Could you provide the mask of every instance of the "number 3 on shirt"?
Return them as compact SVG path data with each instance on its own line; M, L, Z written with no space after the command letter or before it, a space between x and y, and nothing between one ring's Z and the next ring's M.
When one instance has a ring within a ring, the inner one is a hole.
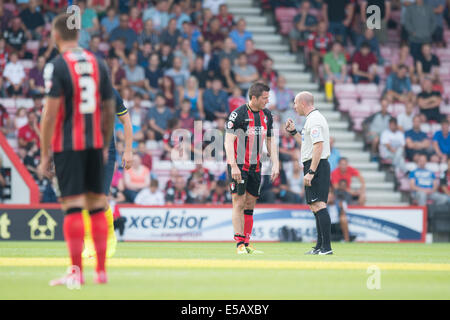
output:
M79 110L81 114L91 114L95 112L96 106L96 84L94 80L91 76L83 76L79 78L79 86L81 90L81 102L79 106L80 110Z

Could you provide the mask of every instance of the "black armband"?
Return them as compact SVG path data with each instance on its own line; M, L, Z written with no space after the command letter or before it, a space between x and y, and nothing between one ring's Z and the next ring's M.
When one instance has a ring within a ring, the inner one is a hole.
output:
M287 131L293 136L294 136L299 132L295 129L291 131Z

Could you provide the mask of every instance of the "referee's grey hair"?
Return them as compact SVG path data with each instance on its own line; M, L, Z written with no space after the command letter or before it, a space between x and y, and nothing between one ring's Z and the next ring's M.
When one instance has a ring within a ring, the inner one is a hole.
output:
M297 97L299 101L300 103L300 101L304 102L307 106L313 106L314 104L314 97L310 92L306 91L301 91L303 92L298 93Z

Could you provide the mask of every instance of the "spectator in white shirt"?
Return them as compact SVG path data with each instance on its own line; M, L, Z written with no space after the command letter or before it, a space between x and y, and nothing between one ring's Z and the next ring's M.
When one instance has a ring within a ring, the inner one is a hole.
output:
M211 11L214 15L218 15L219 13L220 6L223 4L225 4L225 0L204 0L203 3L203 8L207 8L211 10Z
M387 161L391 161L394 166L402 169L404 163L403 150L404 152L405 140L404 133L399 130L398 129L397 121L394 117L389 120L389 129L382 132L380 140L380 153L381 159Z
M413 128L413 119L415 115L414 112L414 104L411 102L407 102L405 106L405 111L399 114L397 118L398 122L398 127L401 131L405 132Z
M158 189L159 184L157 180L152 179L148 188L145 188L138 193L134 201L135 204L140 205L164 205L165 203L164 194L159 190Z
M22 95L22 87L25 80L26 76L23 66L18 61L18 57L17 53L13 52L10 56L10 62L7 63L3 72L3 76L7 82L7 92L9 96L13 97Z

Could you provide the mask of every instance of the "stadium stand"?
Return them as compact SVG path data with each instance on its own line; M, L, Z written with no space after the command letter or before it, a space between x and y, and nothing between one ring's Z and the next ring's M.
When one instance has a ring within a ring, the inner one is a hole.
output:
M246 37L252 37L256 50L269 56L273 61L273 69L286 79L286 88L295 93L306 89L314 94L317 104L327 118L335 139L334 147L361 173L366 183L366 205L406 205L411 200L408 179L414 165L407 161L402 168L392 168L392 164L380 162L378 154L372 154L364 141L365 125L375 113L381 110L380 100L384 93L387 79L399 60L402 37L401 3L392 0L386 41L378 43L380 54L377 64L378 83L352 83L351 78L333 83L333 100L328 100L323 89L326 83L323 65L319 69L319 79L312 81L310 60L307 53L302 50L306 42L299 40L299 53L291 53L290 32L295 26L294 19L301 19L301 0L276 1L226 0L220 8L209 7L210 1L179 0L135 1L111 1L113 10L100 6L92 7L89 0L83 11L83 24L81 45L104 57L112 69L114 85L121 93L130 111L137 139L134 145L142 159L151 157L150 166L151 176L159 181L159 188L165 192L172 187L175 174L183 177L187 183L186 192L192 194L196 186L188 183L197 168L193 162L170 162L164 153L164 136L171 132L168 128L168 118L176 117L180 120L175 126L204 117L202 106L204 93L211 88L214 77L220 79L221 87L212 94L218 97L224 94L239 98L239 93L232 92L236 84L234 63L238 54L236 49L221 51L221 38L227 40L240 18L245 19L245 33L234 32L231 36L237 47L242 46ZM50 23L54 13L63 11L64 7L52 1L31 1L28 5L5 0L1 13L0 69L3 73L14 50L19 53L19 64L13 68L22 69L27 77L21 82L22 92L13 96L15 88L10 86L10 80L3 76L0 82L0 103L6 111L1 113L2 131L18 155L31 169L39 163L39 154L31 145L24 148L18 144L18 132L20 127L27 124L26 113L35 112L39 117L41 102L30 88L30 72L39 79L39 70L34 69L38 56L44 56L47 61L55 54L49 37ZM435 43L431 50L439 61L438 76L432 85L443 97L439 110L443 117L450 115L450 49ZM349 36L344 47L348 75L352 74L352 56L357 50L363 33L359 0L348 1L355 9L348 30ZM204 176L211 174L216 181L226 179L224 162L205 161L203 165L206 170ZM447 168L446 158L430 156L428 165L437 176L443 178ZM325 21L323 6L326 0L313 0L307 12L318 21ZM123 202L123 176L119 167L113 188L112 201ZM164 96L168 117L159 117L155 110L155 99L158 92ZM277 110L277 102L272 99L273 111L279 128L287 117L294 117L291 111ZM224 120L220 115L203 122L203 132L210 128L224 129ZM421 79L410 69L411 90L416 97L422 92ZM432 139L441 128L440 124L424 121L421 129ZM388 106L389 115L396 117L405 111L405 101L396 101ZM39 23L30 30L22 20L24 10L37 21L44 20L44 26ZM179 117L184 99L191 103L191 112ZM210 31L210 22L219 19L221 35ZM222 70L221 60L226 56L231 62L231 71ZM443 41L450 41L450 31L444 22ZM51 184L34 176L42 191ZM289 161L282 165L288 176L293 169ZM190 47L181 48L181 39L189 39ZM141 94L140 107L135 109L136 93ZM423 73L432 75L426 67L432 63L425 59ZM149 125L149 118L157 120L159 129ZM195 179L197 186L205 183L204 179ZM41 34L32 31L38 27L44 27ZM193 202L204 201L193 197L185 197ZM376 32L369 45L378 41ZM359 189L359 181L355 180L352 186ZM414 100L414 113L420 112ZM228 106L217 114L229 112ZM193 75L198 83L187 80ZM41 11L33 11L36 2ZM130 58L133 51L137 64ZM411 54L407 53L406 60L410 61ZM118 150L122 143L119 134ZM414 60L410 66L417 68ZM116 125L116 131L120 131L120 125ZM218 10L216 17L212 12ZM329 51L331 42L325 50Z

